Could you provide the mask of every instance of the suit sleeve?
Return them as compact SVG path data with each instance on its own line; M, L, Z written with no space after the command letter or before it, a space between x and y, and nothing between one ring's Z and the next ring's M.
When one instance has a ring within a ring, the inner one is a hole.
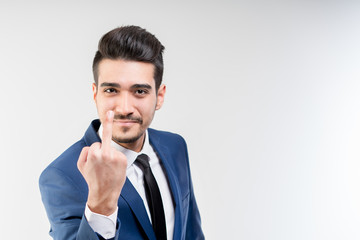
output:
M41 174L39 182L40 190L43 202L51 225L50 234L54 240L96 240L103 239L101 236L94 232L88 223L84 215L84 211L87 198L79 196L87 196L87 194L82 193L77 187L75 183L60 170L53 167L49 167ZM119 233L120 223L118 219L117 223L117 227L115 239L117 239L118 231Z
M189 205L186 224L186 230L185 239L188 240L201 240L205 239L201 226L201 220L199 211L194 193L191 175L190 171L190 167L189 163L187 146L185 140L183 139L184 144L187 158L186 165L187 163L187 167L189 182L189 187L190 191L189 195Z
M201 240L205 239L203 233L201 226L201 221L199 212L198 208L194 194L192 186L192 182L190 182L191 186L189 209L186 229L186 239L191 240Z

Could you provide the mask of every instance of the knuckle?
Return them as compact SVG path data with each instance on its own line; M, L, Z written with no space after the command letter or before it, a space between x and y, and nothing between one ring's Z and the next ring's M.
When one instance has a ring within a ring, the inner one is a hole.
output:
M101 154L101 158L104 160L111 160L111 154L110 153L106 151L102 151Z
M99 149L101 145L99 142L97 142L93 143L90 147L90 149L95 150L95 149Z
M127 168L127 160L126 159L122 161L121 162L121 167L125 169Z
M88 160L95 160L99 158L98 155L98 151L91 149L88 153Z
M94 151L91 149L89 149L88 154L88 159L92 159L94 156Z
M83 166L80 162L79 160L77 163L78 170L79 169L81 172L82 170L82 166Z
M126 156L121 153L122 152L117 152L116 157L116 163L122 168L126 168L127 166L127 160Z

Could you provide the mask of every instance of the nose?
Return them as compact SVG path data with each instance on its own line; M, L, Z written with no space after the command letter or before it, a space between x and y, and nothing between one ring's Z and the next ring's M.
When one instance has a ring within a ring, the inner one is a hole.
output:
M130 115L134 113L134 109L132 100L130 94L126 92L123 92L118 98L116 103L115 114L119 114L125 116L126 116Z

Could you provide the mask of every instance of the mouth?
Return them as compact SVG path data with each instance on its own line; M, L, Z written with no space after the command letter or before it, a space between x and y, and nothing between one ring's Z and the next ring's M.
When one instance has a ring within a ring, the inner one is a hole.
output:
M115 115L114 118L114 123L125 124L134 124L139 123L137 124L142 124L142 119L140 117L130 116L119 115Z
M120 119L114 119L114 124L124 127L128 127L132 126L136 124L140 124L140 121L136 120Z

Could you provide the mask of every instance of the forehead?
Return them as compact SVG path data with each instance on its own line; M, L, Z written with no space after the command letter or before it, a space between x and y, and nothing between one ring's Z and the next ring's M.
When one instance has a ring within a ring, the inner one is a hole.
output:
M100 84L104 82L108 82L119 83L120 85L133 84L138 84L145 83L149 84L153 87L155 85L154 72L154 65L150 63L141 62L118 59L114 60L110 59L104 59L99 63L98 70L98 83Z

